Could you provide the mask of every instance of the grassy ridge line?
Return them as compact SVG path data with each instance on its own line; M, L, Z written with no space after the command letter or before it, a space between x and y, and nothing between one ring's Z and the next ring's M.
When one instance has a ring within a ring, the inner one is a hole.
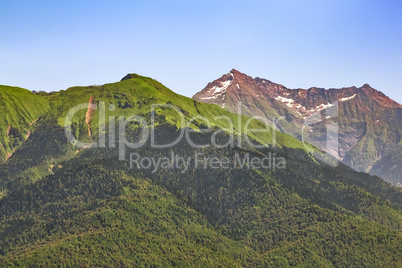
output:
M190 119L197 116L202 116L211 122L213 127L227 129L231 127L230 123L226 120L213 120L218 116L225 116L229 118L233 124L235 134L240 134L244 133L245 125L250 117L236 114L227 111L216 105L203 103L196 101L192 99L175 93L154 79L133 74L131 79L127 79L120 82L113 83L100 86L78 87L69 88L68 90L53 93L43 96L49 101L51 108L47 116L50 117L56 117L60 125L64 126L66 116L69 110L76 105L88 103L88 101L93 95L96 102L104 102L107 108L112 104L117 108L113 111L106 109L106 124L111 116L123 116L128 117L134 115L141 115L150 117L152 104L170 104L178 108L184 113L186 120ZM262 144L273 144L274 139L279 147L300 148L306 150L306 147L313 151L319 151L312 146L303 143L286 134L268 127L269 132L265 133L251 131L247 133L251 138ZM179 127L182 127L176 113L170 109L166 109L156 108L156 114L165 116L166 121ZM84 109L77 112L76 117L72 120L84 128L86 127L84 120L86 111ZM99 128L99 114L95 112L91 121L91 127L95 135ZM251 129L264 129L265 124L253 119L248 128ZM199 123L206 123L202 120L195 120Z
M0 144L0 160L4 161L23 141L27 136L28 130L32 129L30 124L41 116L45 118L56 118L60 125L64 126L65 117L71 108L79 104L87 103L93 95L96 101L104 101L108 105L113 104L117 109L106 116L106 123L109 116L150 115L152 104L170 104L182 110L187 120L196 116L203 116L212 122L212 126L225 129L230 128L230 123L223 119L219 120L212 120L217 116L227 116L233 124L235 134L244 134L244 127L249 117L231 113L221 108L216 105L201 103L175 93L157 81L151 78L133 74L131 79L127 79L122 81L101 86L75 87L57 92L35 94L25 89L0 85ZM269 127L269 133L248 132L248 136L262 144L272 144L274 139L279 147L301 148L306 149L303 143ZM156 109L160 114L164 115L167 121L180 127L175 113L164 109ZM75 122L82 128L88 128L84 121L86 111L82 110L76 113ZM95 136L99 127L99 120L98 113L94 113L91 124ZM254 119L249 126L249 129L259 129L264 128L262 123ZM11 136L7 135L9 125L25 138ZM317 151L313 146L306 145L310 150ZM197 122L204 123L203 119Z

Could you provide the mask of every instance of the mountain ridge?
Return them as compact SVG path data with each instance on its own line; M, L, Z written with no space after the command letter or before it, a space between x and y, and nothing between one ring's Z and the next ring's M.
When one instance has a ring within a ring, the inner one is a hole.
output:
M396 184L402 183L402 179L399 175L401 171L396 163L401 160L398 151L400 147L400 134L402 130L402 105L391 99L381 92L365 84L361 87L346 87L338 89L332 88L328 89L313 87L306 89L289 89L284 86L259 77L253 78L232 68L231 72L212 82L192 97L196 100L217 105L230 111L252 116L262 117L282 131L300 140L304 140L318 147L331 153L350 166L359 171L370 172ZM325 148L327 133L326 123L337 123L339 127L339 149ZM375 164L385 156L392 161L391 168L387 168L383 165ZM302 130L306 127L310 130L308 134ZM317 119L314 115L320 115L321 119ZM324 112L329 112L328 116Z
M262 85L260 84L268 84L268 86L262 90L274 97L279 96L284 98L283 94L287 96L287 93L292 96L298 96L300 100L305 99L314 94L320 94L324 99L318 101L323 102L332 102L336 100L335 95L340 93L344 95L338 96L338 101L350 97L345 95L347 93L354 93L358 94L364 93L368 96L373 98L381 105L385 107L396 108L402 108L402 105L388 97L382 92L373 88L367 83L366 83L360 87L353 86L340 88L327 88L329 89L314 86L306 89L300 88L296 88L292 89L285 86L257 76L254 78L233 68L229 73L225 74L220 78L208 83L206 87L194 95L193 98L202 100L204 97L204 100L214 99L220 95L221 95L221 91L213 91L214 87L229 82L226 88L224 84L222 91L229 89L233 90L237 89L233 86L230 86L231 81L240 81L244 83L251 83L256 82L257 87ZM253 92L252 88L246 87L245 90L251 93L257 93L258 88L253 88L255 92ZM236 85L238 90L241 85L237 84ZM210 93L209 95L205 93Z

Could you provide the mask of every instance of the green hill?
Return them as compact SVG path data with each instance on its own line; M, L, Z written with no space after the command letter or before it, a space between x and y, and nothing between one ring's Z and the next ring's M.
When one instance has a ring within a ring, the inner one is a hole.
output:
M11 156L14 151L28 136L32 127L31 126L36 120L48 110L49 106L47 100L25 89L0 85L0 162L3 162Z
M51 169L61 161L75 156L77 150L65 139L64 128L68 112L77 105L84 105L84 109L78 110L72 119L71 126L74 136L77 140L88 143L99 138L99 109L93 112L88 123L86 119L87 105L90 100L99 108L102 101L105 105L105 124L107 125L110 118L115 118L117 122L119 116L128 117L134 115L139 115L145 118L150 126L150 119L153 105L159 104L177 107L185 119L185 125L182 126L181 118L173 108L156 107L155 112L159 121L155 122L156 125L166 122L182 129L192 118L203 117L211 122L211 128L218 128L229 129L232 125L226 120L215 120L214 117L221 116L226 117L232 122L234 135L243 135L249 117L232 113L210 104L201 103L175 93L157 81L150 78L132 74L130 79L126 79L120 82L108 84L101 86L73 87L63 91L34 95L27 91L30 95L39 100L37 106L43 109L47 109L46 113L41 113L41 109L35 111L43 116L33 125L32 136L20 150L25 157L21 158L15 157L8 160L7 166L0 174L0 188L3 192L18 185L35 181L51 173ZM286 147L306 149L317 152L318 150L295 139L290 136L273 129L256 120L251 120L248 129L268 129L268 132L248 132L247 136L261 144L275 144L280 147ZM197 119L188 127L197 130L205 124L205 120ZM44 135L49 137L43 139ZM43 101L47 105L42 105ZM108 108L113 106L113 110Z
M214 117L221 116L227 116L233 123L233 128L237 134L242 134L246 123L249 117L235 114L210 104L201 103L175 93L157 81L153 79L135 74L130 74L120 82L102 85L103 86L77 87L70 88L67 90L54 93L44 96L49 102L51 106L50 113L46 116L57 118L59 125L64 126L66 115L71 108L79 104L88 103L91 96L94 103L104 102L108 114L106 117L106 124L110 116L128 116L135 115L150 116L151 112L151 105L162 104L169 104L178 108L184 115L186 120L198 116L202 116L212 122L212 127L229 128L230 126L226 120L214 120ZM264 144L272 144L274 140L278 146L285 146L295 148L306 148L303 144L290 136L280 132L271 129L269 133L248 133L250 137ZM163 109L156 107L157 115L164 116L164 120L177 126L182 127L176 113L170 109ZM98 113L94 113L91 123L91 127L94 131L93 134L96 134L99 127L99 120ZM84 122L86 110L79 111L76 117L78 122L85 128ZM264 129L262 123L254 119L250 124L249 129ZM111 105L114 105L114 112L107 108ZM201 123L205 123L201 120L195 120ZM307 148L314 148L307 145Z

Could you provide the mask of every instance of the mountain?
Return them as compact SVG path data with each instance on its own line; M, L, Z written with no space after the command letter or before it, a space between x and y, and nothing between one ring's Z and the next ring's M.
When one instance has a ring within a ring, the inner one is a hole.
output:
M188 123L189 119L198 116L205 116L211 123L211 127L226 129L230 126L227 120L215 120L214 117L225 116L233 122L233 131L237 135L243 131L247 117L231 113L218 107L198 102L186 97L180 96L153 79L135 74L129 74L133 79L124 79L120 82L102 85L103 86L74 87L58 92L34 94L24 89L18 89L35 99L35 103L39 109L32 109L33 117L26 120L23 116L19 122L18 117L6 124L12 129L16 128L25 121L25 126L36 127L29 139L19 145L25 145L20 148L21 153L25 155L25 159L20 159L13 157L7 160L7 168L0 172L0 186L5 190L40 179L44 175L48 175L59 162L75 156L77 151L66 138L64 129L68 112L74 107L84 104L84 108L77 111L70 122L74 138L82 142L91 143L103 130L99 123L99 112L92 113L87 109L88 103L100 105L100 102L104 102L106 113L104 123L106 125L111 117L125 116L138 115L144 116L149 123L153 105L169 105L178 108ZM270 131L270 133L249 132L247 136L263 144L268 144L273 142L280 147L285 146L293 148L307 148L304 144L283 133ZM158 120L163 123L170 123L181 128L181 118L177 111L168 107L156 106L154 112ZM199 129L205 121L196 119L192 124L188 124L189 128ZM263 128L261 122L254 120L250 123L249 128L254 129ZM21 110L28 110L33 105L28 100ZM8 133L4 132L2 137L6 138ZM5 117L11 117L5 111ZM11 106L11 102L4 107ZM27 157L31 161L24 161Z
M379 176L396 185L402 185L402 168L399 164L402 160L402 144L401 140L402 126L402 106L385 95L366 84L361 87L349 87L338 89L326 89L313 87L308 89L289 89L282 85L260 78L253 78L233 69L231 72L210 83L201 91L194 95L194 99L202 102L216 104L230 111L241 113L245 115L262 117L282 131L289 134L298 139L306 141L335 156L344 163L357 170ZM332 146L328 146L327 138L337 139L339 136L339 141ZM337 136L329 134L333 125L337 123Z
M0 266L61 266L210 267L385 267L399 267L402 263L399 254L402 248L402 191L377 177L356 171L342 164L335 167L313 156L311 149L318 153L318 149L304 144L288 135L268 127L269 134L255 131L266 127L263 123L228 111L212 104L201 103L177 94L151 78L130 74L121 81L100 86L74 87L60 92L36 94L37 99L49 105L30 130L32 134L19 144L12 156L0 165L0 186L3 191L0 197ZM127 123L123 121L133 115L141 117L152 131L154 140L147 138L141 147L134 148L125 145L143 140L141 129L136 122ZM216 141L216 146L198 147L184 139L169 147L155 148L152 142L161 145L176 139L183 130L192 130L189 137L198 145ZM286 166L263 168L253 165L255 159L286 159ZM133 165L129 154L136 154L145 159L146 167ZM156 158L168 160L168 167L155 169L150 167ZM92 145L75 146L67 139L66 130L76 139ZM191 160L189 165L172 165L178 161L176 156ZM215 159L224 160L231 168L217 168ZM225 146L232 136L230 120L234 131L234 146ZM186 125L181 125L177 110L185 116ZM196 155L204 157L199 167L194 164ZM70 111L78 105L80 109L71 117ZM252 159L241 166L237 159ZM124 125L126 131L123 140L120 131ZM152 109L153 103L166 105ZM247 121L254 130L246 131ZM126 160L120 160L123 147ZM249 137L253 144L245 142L244 137ZM201 131L209 126L213 131ZM105 107L105 114L103 118L101 107Z

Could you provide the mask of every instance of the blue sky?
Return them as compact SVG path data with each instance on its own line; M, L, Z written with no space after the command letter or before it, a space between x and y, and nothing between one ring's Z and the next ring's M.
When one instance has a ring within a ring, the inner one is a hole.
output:
M190 97L211 81L235 68L252 76L259 76L285 85L290 88L361 86L366 82L402 104L402 2L395 0L369 1L342 0L292 1L283 0L271 1L103 1L42 1L0 0L0 84L20 86L32 90L59 90L78 85L102 84L117 81L128 73L133 72L155 78L176 92Z

